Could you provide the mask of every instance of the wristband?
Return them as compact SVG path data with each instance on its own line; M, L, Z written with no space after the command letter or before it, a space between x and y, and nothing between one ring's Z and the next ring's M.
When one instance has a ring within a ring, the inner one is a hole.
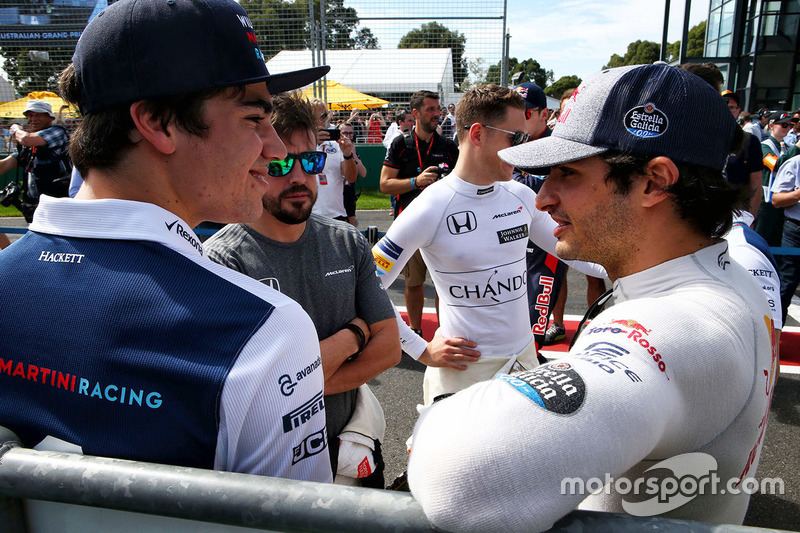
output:
M354 157L352 153L348 156L347 155L343 156L344 157L342 158L346 160L353 159L353 157Z
M348 329L354 333L357 337L359 346L357 351L347 358L348 362L349 361L353 360L361 354L366 345L366 339L365 335L363 331L360 327L355 324L347 323L340 330Z
M415 177L412 177L410 180L411 185L411 189L414 190L416 189L415 182Z

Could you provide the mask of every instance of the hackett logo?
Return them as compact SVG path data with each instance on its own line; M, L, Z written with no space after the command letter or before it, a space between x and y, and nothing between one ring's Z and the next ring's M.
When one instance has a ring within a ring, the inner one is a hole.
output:
M83 258L85 257L84 254L64 253L57 253L43 250L38 259L40 261L62 263L81 263Z

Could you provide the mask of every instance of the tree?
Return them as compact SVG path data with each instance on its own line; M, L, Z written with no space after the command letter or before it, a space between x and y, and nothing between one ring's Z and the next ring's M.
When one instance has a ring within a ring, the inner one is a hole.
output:
M265 57L269 59L282 50L301 50L312 47L312 29L309 19L309 0L295 0L291 2L280 0L240 0L241 5L248 13L259 41L259 45ZM325 0L325 48L330 50L366 48L378 48L378 41L369 28L358 28L359 24L358 14L354 8L344 6L344 0ZM318 29L321 20L318 2L314 0L314 23Z
M582 81L582 79L574 75L569 76L563 76L546 88L544 90L545 94L554 98L560 99L563 93L568 89L578 87Z
M30 43L23 46L6 46L0 47L0 54L6 59L3 68L8 75L9 81L20 95L25 95L34 91L57 91L58 79L61 72L71 61L71 56L74 51L75 41L69 45L54 45L36 44L35 51L48 52L49 60L44 62L31 59L29 52L31 48Z
M487 78L487 70L484 65L485 61L482 57L476 59L467 61L468 67L468 75L460 86L461 91L465 92L470 89L483 84L488 83Z
M430 22L410 31L399 40L398 48L450 48L452 52L453 72L455 85L460 86L467 76L468 66L464 54L466 39L463 33L451 30L436 22Z
M509 75L519 72L525 72L531 80L543 89L549 84L554 81L554 75L552 70L547 70L542 67L539 62L531 58L526 59L520 63L516 58L509 58L509 62L508 69ZM488 71L486 77L487 83L495 83L500 84L502 80L500 78L502 62L496 64L491 66Z
M617 54L612 55L607 65L603 66L603 69L612 68L629 65L646 64L650 64L660 59L660 45L651 41L646 41L638 40L629 44L625 55L622 57Z

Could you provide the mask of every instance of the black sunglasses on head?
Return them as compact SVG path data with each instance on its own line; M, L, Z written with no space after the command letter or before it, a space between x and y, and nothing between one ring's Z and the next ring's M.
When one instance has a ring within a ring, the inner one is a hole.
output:
M302 170L309 175L319 174L323 169L326 161L327 153L319 151L306 151L298 154L288 153L286 158L278 161L272 161L267 164L268 175L275 177L282 177L288 175L294 166L296 161L300 161Z

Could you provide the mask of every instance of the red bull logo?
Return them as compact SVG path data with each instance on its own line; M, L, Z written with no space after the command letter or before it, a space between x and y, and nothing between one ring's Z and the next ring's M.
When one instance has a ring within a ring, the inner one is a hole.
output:
M628 319L623 320L614 320L609 323L614 324L619 324L623 325L628 328L639 331L645 334L649 334L651 331L651 329L648 329L638 322L634 320Z

